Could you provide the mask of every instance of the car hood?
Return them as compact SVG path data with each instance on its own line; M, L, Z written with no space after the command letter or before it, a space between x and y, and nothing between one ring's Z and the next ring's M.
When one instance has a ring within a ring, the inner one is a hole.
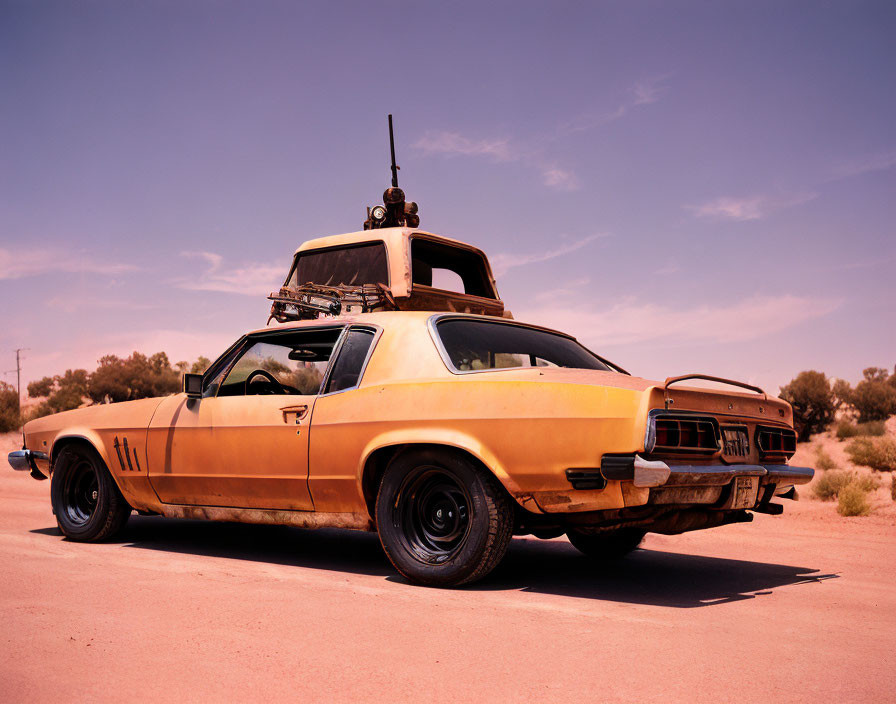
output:
M54 414L30 421L24 427L25 435L77 427L96 429L127 428L147 428L152 416L164 397L157 397L130 401L95 405Z

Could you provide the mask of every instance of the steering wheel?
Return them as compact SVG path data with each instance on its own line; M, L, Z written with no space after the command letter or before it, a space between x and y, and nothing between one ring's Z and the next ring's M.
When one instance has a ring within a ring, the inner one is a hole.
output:
M265 370L261 369L256 369L249 374L244 383L245 384L244 395L250 395L249 390L250 384L256 376L261 376L274 385L275 388L269 392L270 394L289 393L280 382L271 374Z

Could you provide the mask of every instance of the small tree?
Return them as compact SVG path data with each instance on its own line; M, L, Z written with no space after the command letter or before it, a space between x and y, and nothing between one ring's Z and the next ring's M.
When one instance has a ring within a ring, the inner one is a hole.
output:
M896 387L889 384L887 370L880 368L872 367L864 370L863 374L864 379L857 384L851 395L851 402L858 412L860 422L866 422L878 420L885 420L891 415L896 414Z
M0 432L10 432L18 429L21 425L21 421L18 395L15 388L8 383L0 381Z
M130 357L123 359L113 355L107 355L101 358L95 372L89 376L88 393L91 399L98 404L108 398L115 402L167 395L178 391L180 384L180 377L177 370L172 367L165 352L159 352L149 357L135 351Z
M62 375L47 377L31 383L27 387L29 396L33 398L47 397L34 411L31 417L38 417L77 408L83 403L87 394L88 372L83 369L69 370Z
M836 409L846 409L852 405L852 398L853 390L851 386L846 380L840 379L835 379L832 385L832 393Z
M822 432L832 421L835 410L835 403L830 383L826 376L822 372L814 371L802 371L788 384L781 388L780 397L792 405L794 414L794 422L800 441L806 441L814 433Z

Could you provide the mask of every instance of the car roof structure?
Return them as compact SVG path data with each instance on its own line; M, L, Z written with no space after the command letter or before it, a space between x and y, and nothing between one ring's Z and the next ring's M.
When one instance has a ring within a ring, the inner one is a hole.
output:
M499 296L490 264L481 249L457 240L410 227L391 227L374 229L313 239L302 244L296 251L286 279L280 290L269 297L273 302L270 316L281 323L290 320L386 310L410 310L463 312L503 317L509 317Z

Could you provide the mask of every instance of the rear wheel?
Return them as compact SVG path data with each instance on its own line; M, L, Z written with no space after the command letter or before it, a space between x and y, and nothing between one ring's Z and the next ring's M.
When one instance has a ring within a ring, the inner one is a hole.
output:
M638 548L645 535L644 531L628 528L623 528L612 533L596 534L589 534L572 531L567 532L567 536L571 544L581 552L592 558L609 561L620 559Z
M472 582L486 576L502 559L512 538L513 510L510 500L493 476L462 456L429 450L400 454L387 468L378 493L376 505L376 520L381 543L391 562L402 575L414 583L432 586L453 586Z
M103 540L112 536L124 526L132 510L118 489L101 458L95 450L82 445L64 447L54 464L51 486L51 501L59 528L66 537L76 541L90 542Z

